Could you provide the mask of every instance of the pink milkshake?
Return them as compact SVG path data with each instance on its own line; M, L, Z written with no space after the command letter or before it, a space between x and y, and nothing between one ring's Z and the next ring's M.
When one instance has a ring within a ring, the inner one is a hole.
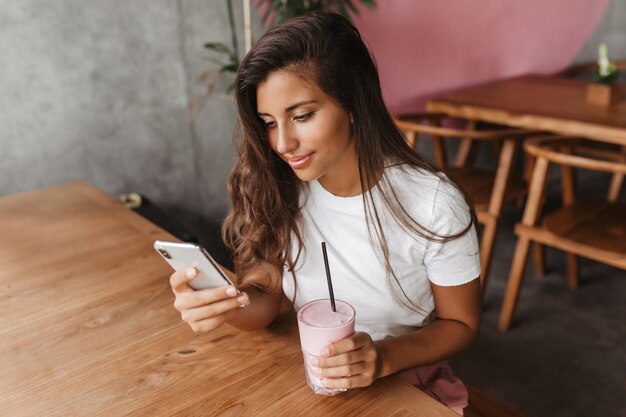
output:
M347 390L343 389L330 389L322 387L319 379L313 371L311 363L312 359L320 354L322 349L332 343L354 335L355 311L351 305L336 299L336 313L331 310L330 300L323 299L309 302L300 309L297 315L300 338L304 358L307 383L316 394L333 395Z

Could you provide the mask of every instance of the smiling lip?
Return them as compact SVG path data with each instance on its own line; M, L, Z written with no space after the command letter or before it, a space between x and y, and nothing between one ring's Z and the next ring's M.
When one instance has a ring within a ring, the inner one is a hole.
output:
M302 156L290 157L286 159L288 163L293 169L297 169L304 168L311 160L313 153L310 153L310 154Z

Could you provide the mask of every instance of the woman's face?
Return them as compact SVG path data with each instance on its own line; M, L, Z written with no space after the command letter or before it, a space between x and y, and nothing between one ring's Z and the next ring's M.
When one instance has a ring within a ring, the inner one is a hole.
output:
M361 193L358 171L358 164L354 139L351 134L351 116L337 105L316 85L304 81L291 71L281 70L270 74L267 79L257 86L257 111L264 124L270 146L283 160L289 164L299 178L304 181L318 180L325 189L336 195L356 195Z

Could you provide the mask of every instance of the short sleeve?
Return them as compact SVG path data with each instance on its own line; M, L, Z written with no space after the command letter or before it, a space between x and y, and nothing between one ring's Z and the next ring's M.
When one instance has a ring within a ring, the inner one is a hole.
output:
M428 241L424 261L429 280L436 285L443 286L450 286L461 285L471 281L479 276L481 271L480 262L479 245L476 233L475 224L469 231L458 238L444 242ZM470 210L462 194L458 188L447 180L442 179L439 183L433 202L432 213L432 218L429 231L435 234L435 240L439 235L444 237L457 234L464 230L471 220Z

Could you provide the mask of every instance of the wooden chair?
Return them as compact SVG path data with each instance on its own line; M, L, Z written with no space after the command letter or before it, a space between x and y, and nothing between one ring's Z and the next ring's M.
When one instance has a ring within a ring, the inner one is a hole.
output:
M435 165L442 170L469 195L474 204L478 222L484 225L481 243L481 285L484 292L486 286L498 223L503 204L512 201L521 201L526 194L526 184L520 179L510 179L518 142L523 138L535 133L517 129L474 130L475 123L469 120L467 130L441 126L442 120L449 116L442 114L416 114L399 116L395 120L396 124L405 134L407 142L415 149L420 135L432 136ZM478 141L487 141L493 144L499 155L498 167L495 173L473 167ZM448 167L444 142L444 138L462 138L452 166Z
M559 77L574 78L590 81L594 80L594 71L598 68L598 64L594 61L574 65L569 67L557 74ZM545 274L544 259L544 248L540 244L535 242L532 245L534 269L537 276L541 276ZM608 197L609 201L616 201L617 198L624 182L624 175L615 173L612 177L611 184L609 188ZM617 83L626 83L626 60L613 61L620 73ZM564 171L564 181L567 180L568 173ZM531 176L529 172L528 178Z
M610 192L606 201L591 201L576 198L574 186L574 169L579 168L610 173L614 176L626 174L626 149L608 150L586 145L583 139L555 136L528 139L524 144L525 151L536 158L527 201L522 220L515 228L518 239L499 321L499 330L506 331L510 326L518 298L530 242L557 248L567 253L568 283L571 288L576 288L578 281L578 256L586 257L622 269L626 269L626 204L618 203L618 191ZM539 225L537 221L541 208L548 170L550 163L561 165L563 196L563 207L545 216Z

